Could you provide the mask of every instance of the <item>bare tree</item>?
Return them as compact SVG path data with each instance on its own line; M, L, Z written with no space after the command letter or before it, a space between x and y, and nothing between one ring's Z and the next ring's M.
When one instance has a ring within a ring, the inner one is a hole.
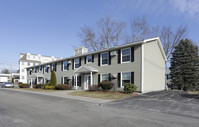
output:
M96 30L94 30L86 26L82 28L81 27L81 31L79 35L81 39L82 44L86 47L90 49L88 50L94 51L98 50L112 47L117 46L119 42L122 38L122 34L121 34L125 27L125 23L123 22L118 22L113 20L109 17L105 17L107 18L101 18L99 22L97 22L97 26Z
M175 30L171 29L171 27L167 26L159 27L161 26L154 26L156 27L149 26L145 18L145 17L141 18L135 18L131 24L131 35L129 36L128 37L127 43L134 42L142 40L149 38L158 37L160 37L161 43L162 41L163 48L165 52L167 59L169 60L173 51L175 46L177 46L180 40L184 38L185 35L187 30L185 26L181 25Z
M7 69L5 69L0 72L3 74L9 74L11 72Z

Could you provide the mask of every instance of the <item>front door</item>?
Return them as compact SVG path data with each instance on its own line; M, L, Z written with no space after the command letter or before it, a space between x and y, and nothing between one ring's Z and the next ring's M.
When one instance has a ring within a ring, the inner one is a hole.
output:
M85 75L84 78L84 89L87 90L88 90L88 89L91 84L91 76L89 75ZM94 75L92 79L94 83Z

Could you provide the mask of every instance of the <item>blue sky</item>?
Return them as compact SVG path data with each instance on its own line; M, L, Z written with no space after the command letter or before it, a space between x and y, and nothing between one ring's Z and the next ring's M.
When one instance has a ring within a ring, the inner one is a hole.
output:
M188 27L187 37L191 39L198 44L199 42L199 0L0 0L0 69L9 68L11 64L16 70L18 67L19 53L26 53L28 52L37 54L60 57L65 57L72 56L74 48L80 46L80 40L78 36L81 27L86 25L94 28L97 22L102 17L111 16L115 20L129 22L135 17L140 17L145 16L150 25L156 26L157 25L166 25L170 26L174 29L182 23Z

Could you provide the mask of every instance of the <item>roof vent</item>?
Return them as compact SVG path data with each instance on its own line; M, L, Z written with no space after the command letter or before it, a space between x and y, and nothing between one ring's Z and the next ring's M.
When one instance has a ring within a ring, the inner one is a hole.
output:
M88 49L84 47L78 47L80 48L76 48L75 51L74 55L77 56L77 55L81 55L87 53L88 53Z

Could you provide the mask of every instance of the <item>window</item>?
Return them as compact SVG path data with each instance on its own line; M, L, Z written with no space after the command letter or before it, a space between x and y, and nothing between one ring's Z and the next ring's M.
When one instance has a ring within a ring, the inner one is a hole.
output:
M102 74L101 77L101 82L104 81L109 81L109 74Z
M24 62L22 62L22 65L24 65Z
M24 69L22 69L22 72L24 72Z
M28 55L28 58L30 58L30 55Z
M30 62L28 62L28 66L30 66Z
M35 56L33 56L33 59L35 59Z
M92 63L92 55L88 55L90 56L87 56L87 63Z
M63 71L65 71L69 68L67 68L68 66L68 62L67 61L63 61Z
M169 74L167 74L167 80L171 79L171 75Z
M63 77L63 84L69 84L69 79L67 77Z
M106 53L102 53L101 56L101 65L108 65L109 63L109 56L107 51Z
M52 67L51 69L55 71L56 71L56 64L54 63L53 62Z
M39 66L39 71L42 71L42 66Z
M127 49L122 49L121 51L121 55L122 63L129 62L131 61L131 49L129 48L125 48Z
M33 63L33 67L34 66L37 64Z
M122 87L127 83L131 83L131 72L124 72L122 73L121 74L121 81L122 83L121 82Z
M33 70L36 74L37 71L35 67Z
M81 59L77 58L75 59L74 60L74 65L75 69L80 67L80 60Z
M40 56L38 56L39 61L40 60Z
M29 73L29 75L32 75L32 70L30 70Z
M45 65L44 68L46 73L48 73L48 65Z

